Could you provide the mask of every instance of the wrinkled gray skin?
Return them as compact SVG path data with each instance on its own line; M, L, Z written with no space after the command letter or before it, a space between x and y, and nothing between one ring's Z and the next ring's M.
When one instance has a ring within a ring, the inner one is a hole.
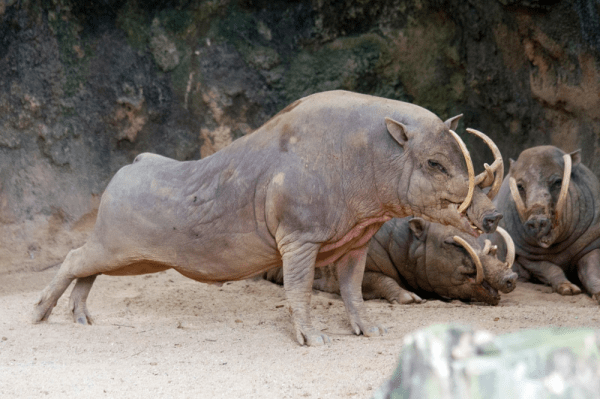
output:
M397 218L386 222L370 241L362 287L364 300L383 298L392 303L422 303L421 297L441 297L447 299L456 299L497 305L500 299L499 291L506 293L511 292L516 286L517 275L493 254L482 254L483 248L480 241L454 227L428 222L420 218ZM340 294L339 282L335 270L331 265L316 270L313 289ZM453 236L460 236L472 246L479 256L484 270L484 280L480 285L475 281L476 269L473 260L464 248L455 242ZM283 275L281 267L264 272L263 278L283 285Z
M585 290L600 303L600 232L598 226L600 211L600 186L597 177L581 163L579 150L570 154L572 161L571 181L569 187L565 210L559 221L555 220L556 205L561 187L564 168L563 151L553 146L541 146L528 149L522 152L516 162L511 160L510 170L494 202L504 215L502 226L509 232L515 244L517 257L513 267L525 281L531 279L550 285L554 290L562 295L572 295L581 293L581 289L567 279L567 275L576 273ZM515 179L527 212L525 223L521 222L509 188L509 179L512 175ZM496 232L494 242L498 243L500 255L502 245Z
M455 117L446 124L429 111L411 104L343 91L318 93L294 102L253 133L241 138L219 152L198 161L180 162L153 154L142 154L115 175L103 193L94 230L86 244L68 254L54 279L43 291L34 309L33 322L46 321L58 299L73 280L77 279L70 301L75 321L86 324L92 321L86 306L86 298L97 274L132 275L156 272L172 268L189 278L208 283L245 279L277 266L284 266L286 296L291 309L296 339L302 344L315 345L330 341L327 336L313 327L309 315L311 290L315 267L334 263L339 275L341 292L354 333L369 336L381 335L385 329L370 322L365 312L360 288L366 259L368 241L384 222L394 217L418 215L470 231L468 220L455 211L468 192L466 167L463 156L448 129L457 123ZM484 231L494 231L500 217L489 199L478 187L466 216Z

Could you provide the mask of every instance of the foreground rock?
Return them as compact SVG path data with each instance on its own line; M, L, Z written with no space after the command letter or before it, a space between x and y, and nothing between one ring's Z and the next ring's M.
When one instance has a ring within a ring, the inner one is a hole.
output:
M445 398L467 399L472 398L509 398L513 399L570 398L600 398L600 332L585 328L579 329L541 328L494 336L489 332L456 325L437 325L406 336L398 366L392 377L376 392L373 399L396 398L418 398L422 399Z

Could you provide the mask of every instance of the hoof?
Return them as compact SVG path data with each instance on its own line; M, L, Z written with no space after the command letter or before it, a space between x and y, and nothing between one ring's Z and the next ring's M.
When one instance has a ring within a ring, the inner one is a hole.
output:
M362 331L363 335L367 337L374 337L381 336L387 333L387 329L385 327L381 326L372 326Z
M71 308L74 322L81 325L89 325L94 324L94 321L87 309L85 302L80 302L76 304L72 304Z
M92 325L93 323L93 319L89 316L88 316L82 315L84 316L74 317L76 323L82 325Z
M331 343L331 339L325 334L315 330L310 331L306 332L297 331L297 339L300 345L315 346L321 346Z
M564 282L559 285L556 290L560 295L570 296L571 295L576 295L581 293L581 289L577 286L569 282Z
M41 300L35 305L32 317L32 323L36 324L47 321L55 305L48 304Z
M47 321L47 320L49 316L50 312L47 312L47 314L41 312L36 309L31 319L31 320L33 324L38 324Z
M403 304L423 303L422 302L424 301L419 296L414 293L410 292L404 292L394 299L396 303Z

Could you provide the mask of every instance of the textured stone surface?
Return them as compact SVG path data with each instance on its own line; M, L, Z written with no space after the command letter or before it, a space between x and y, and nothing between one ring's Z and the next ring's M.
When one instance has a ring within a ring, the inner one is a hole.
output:
M495 337L489 332L456 325L436 325L406 336L398 367L391 378L376 393L373 399L394 398L462 398L521 398L525 399L548 398L600 398L600 332L589 329L542 328L511 333Z

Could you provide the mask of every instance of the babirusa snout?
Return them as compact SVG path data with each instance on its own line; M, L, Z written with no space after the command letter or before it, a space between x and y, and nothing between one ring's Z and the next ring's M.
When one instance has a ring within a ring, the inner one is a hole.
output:
M476 268L476 280L477 284L481 284L483 282L484 274L482 264L476 252L465 240L458 236L453 236L454 241L465 248L473 260L475 264Z
M454 131L450 129L449 131L457 142L465 158L468 173L469 181L468 193L465 199L458 209L458 212L462 214L470 205L473 197L475 182L474 170L472 161L469 153L466 146L462 140Z
M555 218L555 224L558 224L565 210L567 193L569 188L570 180L572 165L570 153L563 156L564 164L564 169L561 189L557 203L556 207Z
M546 235L550 230L552 224L549 218L542 214L543 215L533 215L526 221L524 225L526 230L528 234L534 237L542 237Z
M505 293L508 293L512 291L516 286L516 282L518 278L518 277L517 273L513 272L512 272L502 277L500 284L500 290Z
M486 233L490 233L495 231L497 227L500 220L503 216L502 214L495 210L492 212L487 214L483 217L482 230Z

